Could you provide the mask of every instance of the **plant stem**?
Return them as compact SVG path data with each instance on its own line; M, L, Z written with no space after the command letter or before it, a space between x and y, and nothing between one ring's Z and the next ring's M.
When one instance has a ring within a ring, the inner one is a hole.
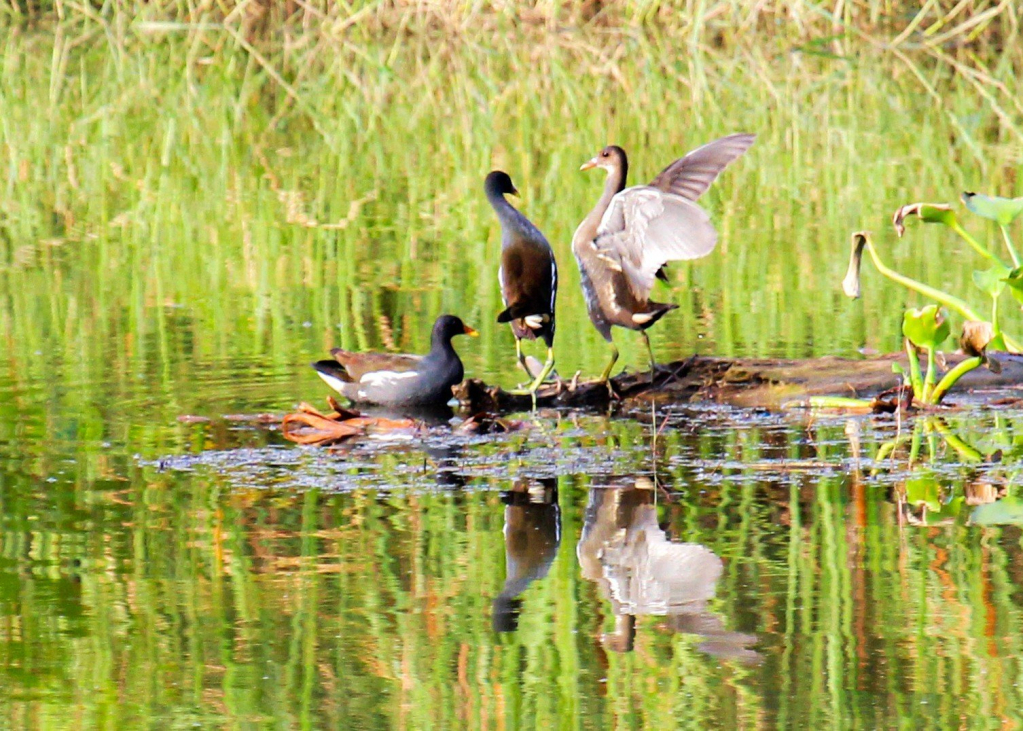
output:
M963 375L983 364L984 360L981 356L975 356L962 361L952 369L947 372L935 388L932 394L930 403L935 404L939 404L947 393Z
M922 402L926 403L930 403L930 398L936 379L936 370L935 349L931 347L926 348L927 354L927 370L923 386Z
M958 234L973 248L980 254L991 261L1001 263L1000 259L974 239L971 235L966 232L956 219L948 226Z
M912 467L916 462L918 458L922 440L923 428L923 422L917 422L914 426L912 437L909 459L909 466Z
M1020 267L1020 260L1016 250L1009 236L1008 229L1005 225L1000 225L1000 229L1002 233L1004 241L1011 257L1015 268Z
M870 412L873 407L873 402L869 400L846 397L820 396L815 396L808 399L809 406L812 408L823 409L842 409L850 411Z
M923 388L918 355L915 346L910 342L908 338L904 338L904 343L907 354L909 369L910 382L914 393L914 398L918 397L923 401Z
M999 313L998 301L999 297L996 295L992 295L992 311L991 320L994 336L1000 334L1001 330L998 321L998 311Z
M878 464L889 457L894 450L907 440L908 436L902 435L882 444L875 455L874 462ZM880 468L876 466L871 471L871 476L876 476Z
M955 311L968 320L983 321L985 320L964 301L954 296L896 272L885 265L881 260L869 238L865 240L865 245L875 266L881 274L913 291L917 292L946 306ZM1008 350L1012 353L1023 353L1023 345L1014 339L1003 333L1003 339ZM968 237L963 230L962 235Z
M941 435L948 445L962 457L969 461L976 462L984 461L984 455L978 450L960 438L939 418L935 418L930 425Z
M954 296L913 279L900 274L890 268L882 262L872 242L866 240L866 247L875 266L882 275L906 287L940 303L957 312L965 318L971 320L983 321L982 317L975 312L966 302Z

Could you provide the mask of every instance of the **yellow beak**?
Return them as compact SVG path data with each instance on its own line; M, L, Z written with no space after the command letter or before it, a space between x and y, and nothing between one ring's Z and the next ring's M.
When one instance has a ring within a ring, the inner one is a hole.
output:
M598 166L597 160L594 158L581 165L579 169L581 171L588 170L594 168Z
M464 332L471 337L478 337L479 335L478 331L472 328L467 325L464 325Z

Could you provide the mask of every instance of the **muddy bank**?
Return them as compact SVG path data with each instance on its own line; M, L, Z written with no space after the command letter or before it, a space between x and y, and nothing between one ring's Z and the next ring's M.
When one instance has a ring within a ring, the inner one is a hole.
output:
M832 357L803 360L767 359L734 359L700 356L660 366L653 380L650 372L623 374L611 379L611 385L568 381L543 386L537 393L537 407L605 409L613 404L631 409L652 402L659 404L711 402L736 406L776 409L816 396L870 397L898 385L898 378L892 371L892 362L905 362L904 356L891 355L857 360ZM531 408L530 397L514 394L476 379L469 379L455 388L455 395L470 413L524 410ZM957 395L976 389L1023 387L1023 356L998 354L1001 374L980 368L967 374L949 395L948 401L953 404ZM954 355L948 358L948 367L955 365L964 356Z

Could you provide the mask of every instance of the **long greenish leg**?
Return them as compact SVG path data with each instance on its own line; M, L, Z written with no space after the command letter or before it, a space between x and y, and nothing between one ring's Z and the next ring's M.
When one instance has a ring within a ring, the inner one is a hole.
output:
M529 382L528 379L531 375L524 355L522 349L522 343L521 339L516 337L515 339L516 349L516 358L521 367L526 372L527 380L518 384L517 388L522 390L525 386L525 384Z
M515 341L516 345L516 355L517 359L520 364L526 371L528 376L529 372L522 350L521 339L516 337Z
M536 392L546 379L554 367L555 362L552 348L548 346L548 354L546 362L540 372L531 384L525 388L517 388L509 392L513 395L529 395L532 400L532 408L536 410Z
M649 336L645 330L640 330L641 334L644 340L648 353L651 370L651 382L653 381L656 373L657 366Z
M619 351L613 342L611 343L612 353L611 359L598 380L598 383L604 383L608 381L611 372L619 356Z
M553 369L555 361L554 360L553 349L548 347L547 359L543 367L531 385L530 385L528 390L534 393L543 383Z

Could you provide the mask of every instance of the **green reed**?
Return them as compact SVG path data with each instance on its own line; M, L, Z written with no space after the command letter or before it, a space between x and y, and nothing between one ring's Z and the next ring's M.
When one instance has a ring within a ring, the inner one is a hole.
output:
M508 334L491 321L498 308L496 225L478 187L491 167L507 168L522 191L521 208L549 234L561 264L562 373L598 368L603 346L587 325L568 243L575 225L599 194L599 182L576 172L579 162L610 139L630 149L637 183L692 146L741 127L760 135L751 154L721 179L704 201L722 235L719 249L707 260L676 268L670 290L654 294L683 307L653 333L658 351L671 358L691 353L806 355L898 346L889 328L868 327L899 295L872 292L864 311L842 307L835 288L845 231L902 201L985 182L988 190L1013 195L1011 159L1018 143L1018 54L1007 53L975 71L992 79L984 85L932 55L885 54L850 42L838 58L791 51L780 57L763 46L733 54L699 46L680 51L671 36L654 31L605 36L589 30L527 47L516 29L505 37L434 42L430 33L399 43L361 45L314 34L321 66L308 71L299 50L278 49L272 59L220 28L152 29L114 23L108 27L58 26L54 36L12 29L4 43L0 164L8 173L0 199L2 330L27 364L34 352L59 353L91 374L114 357L119 372L153 368L154 384L173 390L170 362L250 357L283 369L308 360L332 346L424 348L430 320L440 311L455 311L482 329L484 339L467 357L472 373L508 374ZM891 252L902 271L955 278L906 247ZM921 76L940 97L940 107L921 85Z

